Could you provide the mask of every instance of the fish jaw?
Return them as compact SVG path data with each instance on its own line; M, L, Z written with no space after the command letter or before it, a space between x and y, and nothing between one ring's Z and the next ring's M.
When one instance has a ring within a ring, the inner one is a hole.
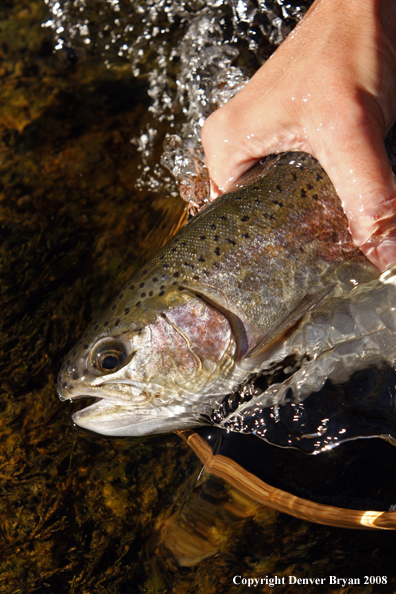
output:
M205 413L209 416L212 410L212 405L208 404L205 408L198 394L195 403L191 402L180 401L170 405L160 406L155 406L149 403L146 407L137 409L134 405L124 405L103 399L73 414L72 421L79 427L100 434L108 436L118 436L141 437L151 435L164 434L193 427L201 426L204 422L202 415Z
M72 414L72 420L77 426L96 433L109 436L125 436L140 437L146 435L161 434L202 425L203 421L202 413L209 415L213 408L218 405L217 386L216 381L213 387L214 396L209 389L203 394L189 391L187 386L174 392L164 386L153 384L147 384L114 376L110 378L96 378L95 384L83 385L77 383L65 393L61 378L58 387L58 392L62 401L73 401L84 398L95 398L96 402ZM83 376L81 384L85 381Z

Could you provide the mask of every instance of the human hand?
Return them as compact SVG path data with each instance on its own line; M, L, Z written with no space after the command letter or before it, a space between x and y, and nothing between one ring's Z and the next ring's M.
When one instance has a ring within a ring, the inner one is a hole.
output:
M319 160L331 179L342 202L354 239L369 259L382 270L396 263L396 181L389 164L384 146L384 138L396 119L396 2L392 0L317 0L300 23L244 88L228 103L209 117L202 130L202 141L215 194L223 193L256 161L267 154L295 150L307 151Z

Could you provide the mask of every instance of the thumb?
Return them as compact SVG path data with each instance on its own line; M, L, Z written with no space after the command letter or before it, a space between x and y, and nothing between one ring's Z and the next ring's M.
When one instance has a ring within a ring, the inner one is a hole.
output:
M344 149L329 152L324 150L322 155L319 150L316 155L332 181L341 200L354 240L369 260L382 270L396 264L396 181L389 163L382 136L372 133L362 132L362 126L354 130L354 141L347 142L343 139L342 145Z

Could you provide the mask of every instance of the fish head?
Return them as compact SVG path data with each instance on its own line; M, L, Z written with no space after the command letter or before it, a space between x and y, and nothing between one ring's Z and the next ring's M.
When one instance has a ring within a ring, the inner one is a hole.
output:
M73 421L79 426L106 435L122 435L137 436L168 432L201 424L198 420L205 408L205 397L209 414L216 394L216 387L233 367L235 361L236 345L231 326L226 316L198 295L181 287L176 287L161 298L149 299L133 312L123 304L121 310L117 299L99 320L92 324L82 340L68 355L61 369L58 380L58 392L61 400L73 400L84 397L95 397L98 401L73 415Z

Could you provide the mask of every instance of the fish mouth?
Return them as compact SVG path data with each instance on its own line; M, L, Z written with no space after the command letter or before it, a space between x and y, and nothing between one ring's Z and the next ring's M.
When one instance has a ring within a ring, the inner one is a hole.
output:
M188 404L177 404L162 406L154 406L149 404L145 407L140 408L131 403L123 403L115 402L105 398L99 398L92 404L72 414L72 420L75 425L84 429L108 436L120 436L141 437L149 435L168 433L202 425L201 413L202 406L192 411ZM82 398L86 396L79 396L72 399Z
M131 380L113 380L89 386L75 386L73 390L67 389L61 380L58 384L58 394L61 400L73 402L77 400L86 399L91 403L72 414L72 420L75 425L86 430L108 436L121 436L140 437L157 434L164 434L202 425L201 413L210 414L212 407L203 405L196 396L186 392L181 396L156 384L144 384Z
M154 399L161 403L172 399L172 393L155 384L145 384L137 381L126 379L119 380L113 379L106 381L101 380L91 385L70 386L60 378L58 382L57 389L58 396L62 402L68 401L72 401L84 398L93 398L101 400L106 400L114 403L129 404L138 407Z

